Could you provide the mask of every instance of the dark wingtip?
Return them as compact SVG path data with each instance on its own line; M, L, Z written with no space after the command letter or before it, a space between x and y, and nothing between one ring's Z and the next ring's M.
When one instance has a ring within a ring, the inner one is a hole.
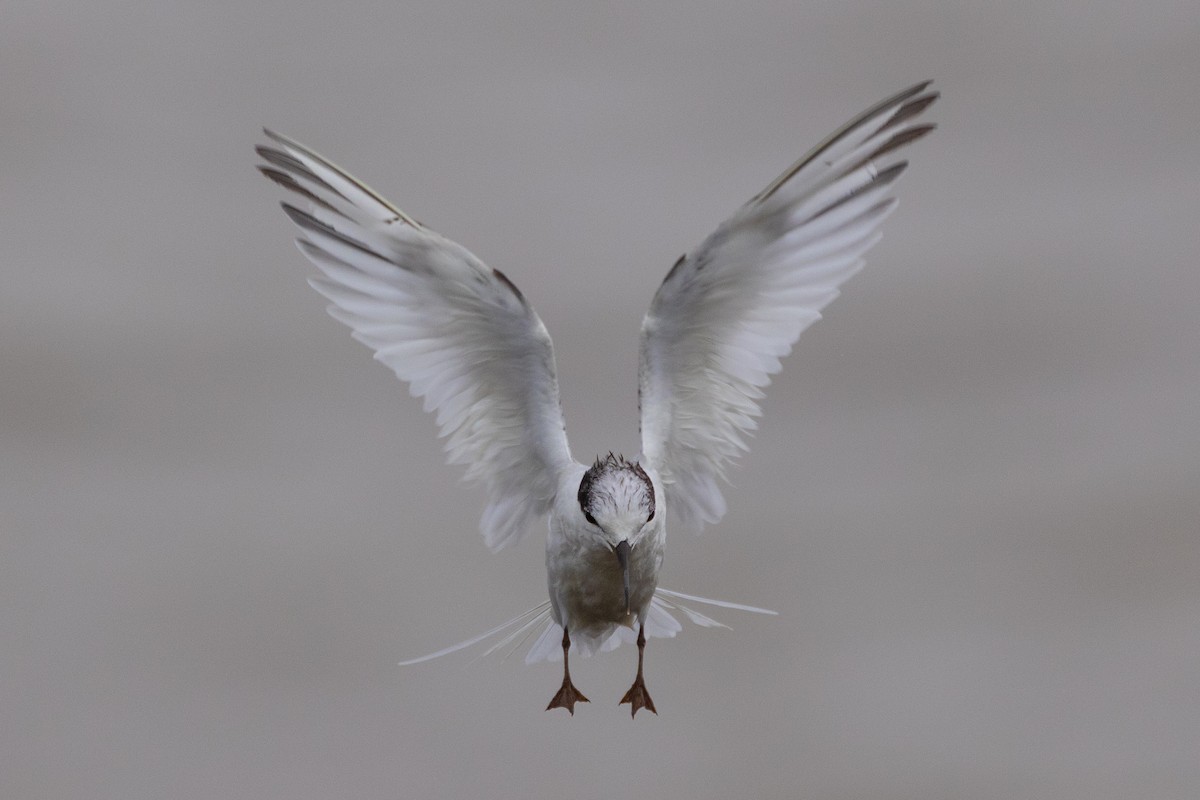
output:
M913 126L897 133L864 159L862 163L878 159L888 153L894 151L923 137L937 127L932 122Z
M281 201L280 204L285 213L294 223L303 228L312 228L316 226L320 228L328 228L328 226L321 225L314 217L305 211L285 201Z
M928 79L917 83L893 95L877 104L877 108L885 108L888 106L903 102L922 94L933 83L932 79Z
M687 258L687 254L685 253L681 255L670 269L664 279L664 282L670 281L672 277L676 274L679 269L685 262Z
M879 172L874 181L879 184L887 184L894 180L908 168L909 164L908 160L903 160Z
M268 127L262 127L262 133L275 142L285 145L294 145L297 143L288 137Z
M527 303L523 294L511 279L504 273L497 269L493 268L492 272L495 277L514 294L523 305Z
M896 95L896 97L913 96L923 93L934 81L934 79L925 79L914 84Z
M922 113L940 97L940 93L935 92L925 95L921 95L907 101L897 110L884 128L893 128L908 120L916 117Z

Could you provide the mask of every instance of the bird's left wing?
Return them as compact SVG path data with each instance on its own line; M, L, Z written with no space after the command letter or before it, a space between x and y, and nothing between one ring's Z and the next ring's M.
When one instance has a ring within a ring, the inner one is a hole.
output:
M847 123L748 202L692 252L679 259L657 292L642 327L639 380L643 458L661 474L673 527L696 530L720 519L726 508L717 482L728 462L745 449L745 434L754 428L763 390L800 334L838 294L838 286L861 267L863 254L878 240L880 224L896 204L890 187L908 163L896 157L899 150L932 129L919 115L938 97L923 82L879 103Z
M435 416L451 463L466 464L466 478L485 484L489 500L479 525L489 547L496 550L512 542L552 506L560 472L573 464L564 428L551 340L542 322L516 286L503 274L486 266L468 250L423 226L337 166L295 141L266 130L273 144L256 148L266 163L258 168L264 175L302 198L305 209L283 202L284 211L300 229L299 248L323 274L309 283L331 301L329 313L352 329L354 337L374 349L376 358L391 368Z

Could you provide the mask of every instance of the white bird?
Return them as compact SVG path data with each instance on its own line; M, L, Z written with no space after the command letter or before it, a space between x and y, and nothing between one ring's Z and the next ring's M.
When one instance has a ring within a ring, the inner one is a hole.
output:
M639 377L641 455L632 460L610 454L587 467L572 458L565 431L551 339L532 306L507 276L487 266L468 250L429 229L340 168L295 141L266 130L274 144L257 148L263 174L304 199L306 209L283 203L284 211L300 229L299 248L323 274L309 283L331 301L328 313L348 326L435 414L451 463L466 464L466 478L485 485L488 500L480 525L486 544L495 551L516 541L540 518L549 517L546 558L549 601L478 637L408 663L428 660L507 632L488 653L545 624L526 661L563 656L563 682L547 709L588 701L571 682L568 654L611 649L637 632L637 678L620 702L657 712L644 684L643 663L646 636L673 636L681 627L669 612L677 608L698 625L719 625L679 601L770 613L762 609L671 592L658 586L667 527L696 531L721 519L726 507L718 483L756 425L763 390L801 333L861 267L864 253L879 239L880 225L896 205L892 185L908 165L897 152L935 127L919 119L938 96L925 81L880 102L837 130L734 213L695 249L675 262L653 299L641 329Z

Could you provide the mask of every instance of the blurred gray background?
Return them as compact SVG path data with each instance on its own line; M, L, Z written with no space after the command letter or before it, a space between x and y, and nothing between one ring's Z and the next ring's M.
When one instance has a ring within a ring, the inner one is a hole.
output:
M1200 32L1194 3L757 3L485 4L391 2L367 4L6 2L0 16L0 604L0 798L420 798L1195 798L1200 788L1200 280L1197 231ZM692 629L648 648L647 681L662 714L631 719L616 703L635 671L632 648L578 663L576 681L593 700L573 717L542 711L559 681L558 666L462 656L403 670L395 662L468 637L544 599L541 535L493 557L475 532L483 497L443 463L433 424L386 369L324 313L272 187L251 168L264 123L305 141L516 280L553 333L574 454L636 453L636 330L653 291L674 259L827 132L880 98L928 76L937 79L939 132L913 148L900 206L863 272L801 341L768 395L760 436L733 476L728 517L700 538L671 538L665 586L779 609L778 619L720 612L733 631Z

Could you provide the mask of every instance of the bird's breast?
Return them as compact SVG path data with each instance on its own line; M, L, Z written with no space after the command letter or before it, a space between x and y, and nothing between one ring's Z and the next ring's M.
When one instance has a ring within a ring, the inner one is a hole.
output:
M609 628L615 624L633 625L635 615L643 615L653 596L662 559L661 539L647 534L630 550L629 565L630 592L628 612L625 603L623 574L615 552L606 546L593 546L560 538L558 543L551 542L547 548L548 586L555 619L573 632L584 632L589 629Z

